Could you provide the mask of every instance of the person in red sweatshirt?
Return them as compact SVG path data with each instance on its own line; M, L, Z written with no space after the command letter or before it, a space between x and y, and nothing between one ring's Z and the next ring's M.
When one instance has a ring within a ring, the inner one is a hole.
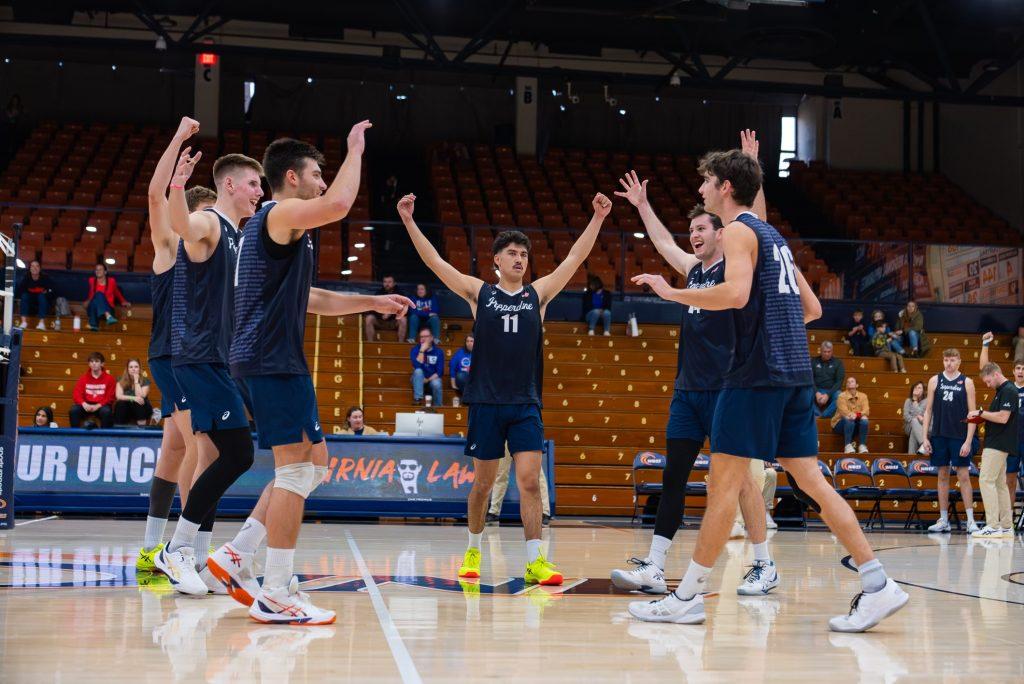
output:
M80 428L84 419L91 417L97 421L100 427L109 428L113 426L112 406L116 395L116 380L103 367L106 358L99 352L92 352L88 358L89 370L78 379L73 391L74 406L69 410L70 428Z
M119 289L115 280L112 276L108 276L105 264L97 263L94 270L94 276L89 278L89 292L85 303L89 320L90 330L97 331L100 317L102 316L107 324L117 323L117 319L114 315L114 307L119 303L126 307L131 306Z

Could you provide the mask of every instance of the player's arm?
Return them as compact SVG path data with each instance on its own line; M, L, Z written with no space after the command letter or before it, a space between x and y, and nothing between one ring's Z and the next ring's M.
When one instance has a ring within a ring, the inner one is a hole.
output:
M931 448L929 436L929 431L931 423L934 396L937 385L937 377L933 376L929 381L927 387L925 408L922 425L923 437L922 447L925 453L931 453Z
M695 267L699 262L698 258L679 247L671 233L656 215L647 198L647 180L640 181L634 170L619 180L625 191L615 191L615 195L626 199L636 207L653 245L670 266L685 277L691 268Z
M186 149L179 157L178 164L170 184L168 203L168 212L171 229L187 243L198 243L210 240L219 228L218 221L212 212L199 212L189 213L184 188L203 152L190 155L190 150Z
M149 220L153 244L162 244L168 242L173 235L168 215L167 189L174 174L180 150L185 141L199 131L199 122L188 117L183 117L176 132L160 158L149 183L148 194ZM189 152L191 148L186 148L185 153Z
M585 230L573 245L565 259L549 274L535 281L533 285L538 295L542 309L563 289L590 253L592 249L604 220L611 211L611 201L604 195L599 193L594 196L592 202L594 213Z
M409 308L414 307L414 303L406 297L399 295L362 295L344 294L320 288L311 287L307 308L308 313L333 316L341 316L371 311L403 317Z
M442 258L435 247L423 234L413 218L416 197L412 194L407 194L399 201L397 207L399 215L419 256L435 275L453 292L473 305L483 284L483 280L467 274L463 274Z
M805 324L818 319L822 317L822 307L820 301L801 272L798 268L793 268L796 273L804 319Z
M348 135L346 157L338 173L322 196L306 200L291 198L280 201L267 216L267 227L270 235L278 244L286 244L296 241L303 231L316 228L342 219L347 215L356 199L359 187L362 157L365 149L365 131L373 126L366 120L354 125Z
M750 129L746 129L740 132L741 144L741 150L760 164L759 159L759 142L756 138L756 131ZM756 196L752 208L755 214L763 221L767 221L767 214L766 199L762 183L761 187Z
M757 238L751 229L739 222L734 221L724 228L722 238L725 260L725 278L723 283L709 288L692 288L682 289L672 288L661 275L643 274L631 278L633 283L649 285L659 297L697 308L715 311L743 308L749 299L754 275L754 259L757 252Z
M983 334L981 350L979 356L979 371L983 369L989 362L989 346L994 338L993 332L987 332Z
M976 395L974 381L970 378L965 378L965 388L968 407L968 415L975 412L976 408ZM961 447L960 454L962 458L970 455L973 438L977 429L977 425L973 423L967 423L967 435L965 441Z

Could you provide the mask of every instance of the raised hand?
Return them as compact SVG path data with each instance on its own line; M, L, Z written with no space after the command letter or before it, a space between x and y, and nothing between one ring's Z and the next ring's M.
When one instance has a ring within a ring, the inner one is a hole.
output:
M181 140L185 140L199 132L200 126L198 121L187 116L182 118L174 136Z
M404 317L409 308L415 308L415 304L405 296L392 294L390 295L379 295L374 297L373 310L382 314L392 314L399 318Z
M619 180L620 184L624 188L625 192L615 191L613 195L625 198L635 207L639 207L647 203L647 186L648 180L640 181L634 169Z
M991 332L987 332L983 334L982 340L983 344L990 344L994 338L994 334Z
M348 151L360 154L365 150L365 131L373 126L368 119L354 125L350 131L347 138L347 145Z
M414 212L416 195L410 193L402 197L397 204L397 209L400 217L404 220L411 219Z
M196 155L190 155L191 146L184 148L179 158L178 164L171 182L171 186L183 188L191 176L195 168L196 163L201 159L202 152L197 152Z
M741 144L741 149L743 153L751 157L755 160L759 160L759 143L756 138L756 131L749 129L745 129L740 132Z
M633 283L639 285L647 285L660 297L664 299L669 299L673 291L671 285L665 280L663 276L656 274L642 274L630 278Z
M595 216L604 219L610 213L612 205L611 201L602 193L597 193L592 200L592 204L594 208Z

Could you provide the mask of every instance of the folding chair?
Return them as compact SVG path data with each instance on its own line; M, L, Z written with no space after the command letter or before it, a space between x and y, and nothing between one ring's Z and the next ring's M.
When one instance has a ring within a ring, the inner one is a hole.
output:
M908 529L912 518L916 515L919 526L923 528L923 522L917 509L917 502L920 497L920 491L913 487L910 478L906 469L900 461L887 457L881 457L874 460L871 466L871 474L875 484L879 490L878 521L881 529L885 530L884 513L881 509L881 501L893 502L894 507L898 507L901 501L911 502L910 508L904 521L904 529Z
M647 479L644 473L648 471L658 470L663 472L666 462L666 456L653 452L645 451L636 453L632 467L634 487L634 505L631 523L637 520L640 509L640 496L660 495L663 487L660 474L657 481ZM639 517L641 525L643 524L642 513Z
M854 509L857 510L861 501L870 502L871 508L867 519L864 524L866 528L873 522L880 509L880 490L875 484L869 467L864 460L850 456L845 456L835 460L835 474L836 490L845 500L854 502Z

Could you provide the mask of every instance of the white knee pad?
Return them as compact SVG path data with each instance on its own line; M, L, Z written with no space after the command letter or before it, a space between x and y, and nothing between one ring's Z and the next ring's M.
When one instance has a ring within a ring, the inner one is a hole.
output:
M320 486L323 482L328 472L328 468L325 466L314 466L314 478L312 491Z
M301 463L291 464L275 468L275 478L274 487L292 492L306 499L315 487L315 468L311 462L303 462Z

